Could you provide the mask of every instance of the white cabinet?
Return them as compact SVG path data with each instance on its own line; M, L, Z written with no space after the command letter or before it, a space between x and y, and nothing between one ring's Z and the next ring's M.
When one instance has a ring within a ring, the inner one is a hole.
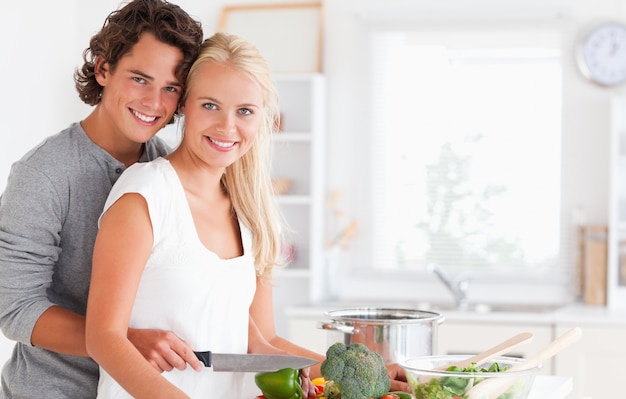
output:
M274 146L272 178L287 179L292 183L289 190L279 197L279 202L292 230L290 237L295 250L295 259L289 270L310 270L314 268L322 254L323 245L324 163L324 78L317 74L297 75L279 75L276 79L276 85L279 91L282 126L282 130L273 137Z
M523 332L530 332L534 334L532 341L513 350L508 356L527 358L537 353L553 340L553 326L544 324L512 323L491 321L487 322L477 321L457 321L448 319L439 326L436 354L474 354L484 351L505 340ZM543 366L541 374L549 375L553 374L553 366L552 361L547 361Z
M276 322L278 333L286 333L286 318L284 311L287 306L309 302L318 299L313 287L321 287L321 282L317 280L320 273L314 273L324 265L324 219L325 187L324 183L325 147L325 79L323 75L314 73L307 74L278 74L274 76L274 81L279 92L279 101L281 113L281 131L273 136L272 178L291 181L289 189L277 198L282 212L290 229L287 233L287 244L292 250L293 260L287 267L274 270L274 308L276 315Z
M582 326L582 337L580 341L558 354L555 358L555 374L562 376L571 376L573 380L573 387L572 394L568 397L573 399L586 398L598 399L624 397L623 389L619 388L623 385L624 371L624 366L626 359L626 347L623 340L626 336L626 326ZM559 325L556 330L557 335L562 334L574 326Z
M609 234L607 284L607 305L612 308L626 309L626 96L620 95L613 98L612 109L611 158L610 175Z
M325 354L329 346L329 331L319 328L320 322L328 320L326 319L321 311L319 317L311 316L306 317L300 316L295 316L289 317L288 330L288 334L287 336L290 341L296 344L321 354Z

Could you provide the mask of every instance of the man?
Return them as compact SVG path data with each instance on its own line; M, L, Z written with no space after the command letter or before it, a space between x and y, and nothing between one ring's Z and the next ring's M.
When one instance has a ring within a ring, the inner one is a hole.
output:
M95 398L98 379L98 365L87 356L85 345L85 314L90 278L93 246L97 230L97 220L110 189L122 172L133 163L151 160L168 152L169 148L153 135L172 120L177 109L188 69L196 57L203 36L201 25L179 7L161 0L134 0L108 16L100 32L93 36L84 56L84 65L75 75L76 86L82 101L95 107L87 118L46 139L13 165L5 191L0 198L0 328L7 337L17 342L11 357L2 370L0 398ZM181 341L169 331L131 330L128 338L158 370L169 370L198 362L193 354L178 353Z

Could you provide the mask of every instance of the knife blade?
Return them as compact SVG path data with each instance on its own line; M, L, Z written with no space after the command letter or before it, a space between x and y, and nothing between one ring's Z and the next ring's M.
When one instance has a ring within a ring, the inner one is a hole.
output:
M286 355L248 354L234 354L216 353L209 351L202 351L200 352L194 352L197 358L207 367L212 367L214 371L247 372L269 372L276 371L285 368L303 369L319 362L314 359L303 357Z

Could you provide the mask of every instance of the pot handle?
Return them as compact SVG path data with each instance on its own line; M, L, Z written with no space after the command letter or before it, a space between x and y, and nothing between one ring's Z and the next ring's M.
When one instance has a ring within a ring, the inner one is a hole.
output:
M344 324L333 322L321 322L318 324L318 328L326 330L337 331L346 334L358 334L360 331L352 326L349 326Z

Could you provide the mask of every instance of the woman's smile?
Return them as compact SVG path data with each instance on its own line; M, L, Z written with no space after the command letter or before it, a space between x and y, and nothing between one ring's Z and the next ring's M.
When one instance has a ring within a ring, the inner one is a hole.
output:
M220 141L211 137L207 136L206 136L211 143L220 148L225 149L229 149L233 147L238 143L234 141Z

